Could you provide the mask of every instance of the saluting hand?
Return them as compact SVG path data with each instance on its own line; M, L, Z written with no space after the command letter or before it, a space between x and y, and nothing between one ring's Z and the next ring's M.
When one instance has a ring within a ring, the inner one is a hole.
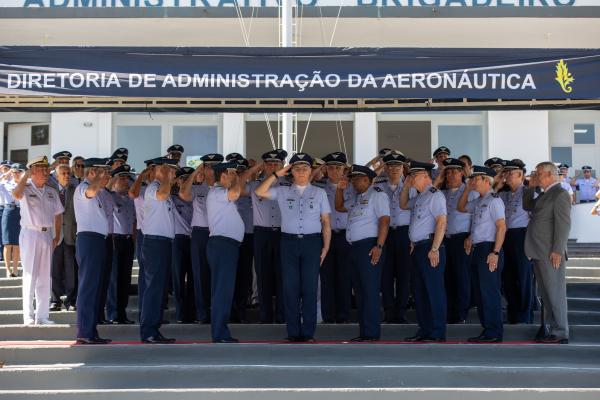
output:
M340 179L337 185L337 189L341 190L345 190L348 186L348 181L346 177Z
M278 177L282 177L285 176L292 167L291 163L290 165L289 163L288 165L277 171L276 174Z

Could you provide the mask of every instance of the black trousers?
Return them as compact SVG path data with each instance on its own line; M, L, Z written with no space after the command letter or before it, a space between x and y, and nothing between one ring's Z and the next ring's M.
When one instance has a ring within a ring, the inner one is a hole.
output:
M347 322L350 317L352 270L350 261L350 246L346 240L346 230L332 231L331 245L323 264L320 269L321 293L321 310L323 321L327 323L340 323Z
M106 237L105 243L105 252L106 256L105 263L99 283L99 298L97 316L98 314L98 322L106 321L105 309L112 269L113 247L113 235L111 234Z
M113 250L112 269L107 301L106 307L109 321L122 320L127 318L126 310L128 303L130 289L134 252L134 245L132 235L114 235L113 240Z
M503 247L504 253L504 268L502 272L502 281L503 293L507 303L507 318L509 323L533 323L533 303L534 299L533 284L533 264L525 254L524 245L526 233L526 228L514 228L507 231Z
M237 265L237 270L234 295L232 306L231 314L230 318L232 322L242 322L246 320L246 309L249 297L252 290L252 269L254 254L254 235L250 233L246 233L242 242L239 248L239 255Z
M64 239L54 250L52 260L51 275L52 279L51 286L51 303L61 304L61 296L66 295L65 306L75 305L77 297L77 266L75 258L75 246L66 245Z
M105 236L94 232L78 232L76 242L76 255L79 267L78 273L79 279L77 302L77 338L94 338L98 336L97 325L98 317L97 312L99 308L98 303L100 298L99 293L99 282L106 264L105 258L106 254L104 247L106 241Z
M282 323L284 319L283 286L280 250L281 233L279 229L275 229L254 226L254 253L258 292L260 305L260 323ZM274 315L273 299L274 295L276 297L275 308L275 313Z
M445 274L445 284L447 296L448 316L448 323L456 323L467 319L471 301L471 256L465 253L464 242L470 233L458 233L444 239L446 250L447 258Z
M385 262L383 266L381 287L383 307L386 315L387 322L398 322L404 320L408 303L412 264L410 253L410 240L408 234L408 226L391 227L386 240L385 253Z
M173 295L176 305L176 320L183 322L193 322L196 318L194 299L194 284L192 272L190 246L191 239L190 236L178 234L173 241L172 254L172 271Z
M192 270L194 285L196 316L197 321L208 321L210 318L211 294L211 271L208 263L206 250L209 236L209 231L207 227L193 227L192 232L190 246Z

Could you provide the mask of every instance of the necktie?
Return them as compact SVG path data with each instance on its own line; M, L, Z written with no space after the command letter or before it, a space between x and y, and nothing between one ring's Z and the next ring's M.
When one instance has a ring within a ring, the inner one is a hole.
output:
M65 202L65 190L64 188L59 191L59 195L61 202L64 208Z

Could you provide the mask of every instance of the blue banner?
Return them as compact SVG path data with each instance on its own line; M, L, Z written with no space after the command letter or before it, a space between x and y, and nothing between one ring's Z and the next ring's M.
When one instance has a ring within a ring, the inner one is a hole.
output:
M89 96L214 99L422 99L449 100L459 99L552 100L577 99L600 99L600 49L427 49L405 48L135 48L110 47L1 47L0 52L0 95Z

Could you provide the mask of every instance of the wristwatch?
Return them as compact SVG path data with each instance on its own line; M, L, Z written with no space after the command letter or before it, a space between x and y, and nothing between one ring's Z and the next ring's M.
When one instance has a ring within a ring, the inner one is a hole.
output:
M273 172L272 174L277 180L279 177L276 172Z
M438 248L433 248L432 246L431 251L436 252L440 249Z
M492 251L492 253L498 256L499 254L499 252L497 251Z
M378 243L377 243L376 247L380 249L383 249L383 245L382 245Z

